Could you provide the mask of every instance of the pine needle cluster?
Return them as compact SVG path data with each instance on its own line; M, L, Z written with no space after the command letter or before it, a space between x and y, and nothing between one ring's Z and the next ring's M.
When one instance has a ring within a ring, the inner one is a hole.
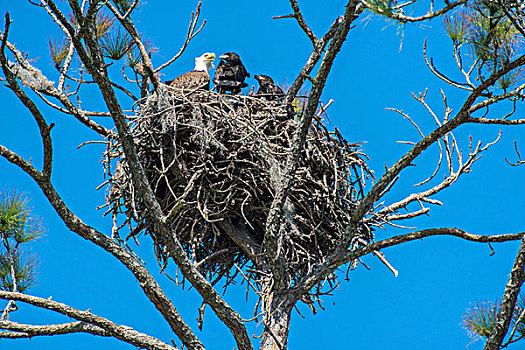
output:
M37 266L37 259L27 249L28 243L32 242L41 237L43 230L42 222L31 215L31 209L28 204L28 200L22 195L12 192L4 191L0 197L0 235L1 239L0 252L0 290L23 292L34 285L36 281L35 277Z

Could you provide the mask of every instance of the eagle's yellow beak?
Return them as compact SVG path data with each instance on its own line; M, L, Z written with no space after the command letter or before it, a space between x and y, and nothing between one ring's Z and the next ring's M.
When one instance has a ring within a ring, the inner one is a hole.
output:
M217 56L213 53L211 53L207 55L206 59L212 61L214 61L216 57Z

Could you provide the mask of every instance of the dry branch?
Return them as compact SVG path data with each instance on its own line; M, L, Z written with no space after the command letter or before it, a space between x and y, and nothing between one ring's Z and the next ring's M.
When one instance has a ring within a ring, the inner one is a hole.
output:
M118 325L102 317L93 314L89 311L81 311L64 304L48 299L41 298L20 293L0 291L0 299L19 301L59 313L78 320L84 323L78 323L63 325L55 325L39 326L21 325L13 322L5 321L0 321L0 329L7 329L32 335L49 335L70 333L74 331L114 337L138 347L155 350L173 350L173 347L154 338L145 334L136 331L129 327ZM6 335L1 333L0 337Z
M8 330L0 333L0 338L16 339L17 338L32 338L38 336L49 336L76 333L89 333L95 335L109 337L109 332L108 332L101 328L84 322L79 321L61 324L45 325L33 325L25 324L9 321L0 321L0 329Z
M404 243L422 239L426 237L437 236L452 236L474 242L484 243L505 242L521 240L525 234L524 232L510 234L490 235L484 235L472 234L460 229L447 227L443 228L438 228L426 229L396 236L376 242L370 244L364 247L338 255L332 255L325 265L319 267L319 269L305 277L304 281L293 288L294 293L297 300L306 292L317 284L320 276L325 277L329 275L338 267L344 264L355 260L361 257L383 249Z
M160 66L153 71L157 73L163 69L170 65L178 59L184 52L192 39L203 29L206 22L204 19L198 29L196 27L199 19L201 6L200 0L194 12L192 12L191 18L186 37L184 42L178 53L173 57L165 63Z
M396 10L400 8L400 6L394 6L389 9L391 11L386 11L379 8L365 1L362 1L365 6L375 12L386 17L399 21L403 23L410 22L419 22L424 21L440 16L461 5L466 3L468 0L461 0L450 3L445 1L446 6L439 10L435 11L434 12L431 5L430 10L427 14L420 16L408 16L404 15L401 11L396 12L391 10Z
M406 167L426 149L439 139L443 137L458 126L467 122L470 115L469 110L474 103L488 88L492 86L505 74L525 64L525 55L522 55L511 62L506 66L495 72L487 79L473 90L466 100L461 108L454 117L428 135L416 145L392 166L391 166L368 193L357 209L357 219L366 213L380 197L384 190L397 176Z

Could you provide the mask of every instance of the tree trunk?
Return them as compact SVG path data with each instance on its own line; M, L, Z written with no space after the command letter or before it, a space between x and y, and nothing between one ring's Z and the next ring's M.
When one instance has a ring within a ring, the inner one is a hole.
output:
M289 295L284 293L283 294L273 291L269 295L263 302L266 313L264 317L264 323L265 327L262 338L261 346L260 350L282 350L286 349L287 342L290 323L291 307L291 299Z

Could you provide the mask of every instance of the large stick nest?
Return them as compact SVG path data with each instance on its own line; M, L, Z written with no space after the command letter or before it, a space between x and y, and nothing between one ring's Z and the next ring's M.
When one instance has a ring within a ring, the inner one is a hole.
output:
M141 101L130 123L138 154L154 192L165 214L174 213L172 224L179 239L189 256L210 279L228 274L234 263L241 267L251 260L228 235L225 229L225 222L247 235L246 239L261 245L265 232L265 226L276 188L280 185L281 175L303 103L298 102L288 107L282 103L249 96L226 96L211 92L196 91L191 94L162 90ZM364 179L370 175L358 144L348 144L337 131L329 131L319 116L308 131L305 150L301 153L293 187L285 204L282 228L282 254L288 262L293 280L303 276L333 251L350 221L353 210L363 194ZM139 196L135 191L128 165L118 140L111 140L106 156L105 166L111 186L107 193L107 201L115 219L114 235L126 227L129 239L144 231L153 237L158 258L165 261L167 252L159 246L162 239L148 222ZM362 224L352 243L371 240L371 233L367 226ZM124 221L117 225L117 214L125 214Z

